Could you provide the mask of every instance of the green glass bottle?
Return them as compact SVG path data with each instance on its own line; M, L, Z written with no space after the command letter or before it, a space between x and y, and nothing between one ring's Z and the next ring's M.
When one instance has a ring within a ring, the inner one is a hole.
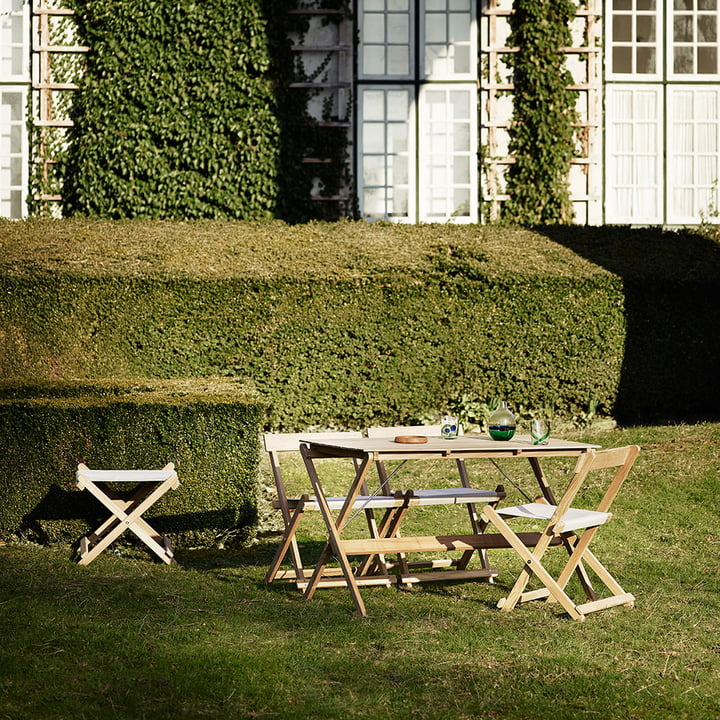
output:
M508 407L506 402L502 401L497 409L490 415L489 422L489 433L491 438L495 440L504 441L510 440L514 436L516 427L516 421L514 416Z

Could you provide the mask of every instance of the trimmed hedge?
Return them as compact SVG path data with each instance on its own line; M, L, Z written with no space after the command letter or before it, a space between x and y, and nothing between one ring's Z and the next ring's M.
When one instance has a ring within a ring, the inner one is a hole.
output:
M569 419L597 413L625 420L667 419L716 414L720 398L715 376L718 365L718 291L720 268L718 242L696 233L614 228L557 228L541 231L475 226L403 226L347 222L298 226L211 222L177 223L32 221L0 225L0 333L0 377L157 377L221 375L250 378L271 407L264 426L285 430L412 422L433 418L448 408L467 414L478 405L502 396L521 416L542 407Z
M75 541L107 517L107 511L89 494L75 490L74 474L80 461L92 468L134 469L163 467L167 462L175 462L181 487L165 495L146 515L156 529L172 537L179 546L213 546L232 536L246 538L254 532L257 519L259 436L263 407L256 394L245 384L225 378L208 380L60 382L38 384L3 382L0 390L0 538L19 533L39 542Z

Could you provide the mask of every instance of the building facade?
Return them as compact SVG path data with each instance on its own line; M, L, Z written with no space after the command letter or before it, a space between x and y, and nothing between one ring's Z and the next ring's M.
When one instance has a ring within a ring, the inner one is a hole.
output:
M352 185L346 207L356 207L363 218L411 222L489 222L498 216L505 194L504 174L513 161L508 150L512 117L513 77L507 59L516 50L508 44L514 0L356 0L351 12L334 23L324 22L316 7L309 32L295 42L307 75L316 86L312 101L321 109L336 104L335 118L348 126ZM718 46L719 0L587 0L579 4L572 25L572 45L563 49L577 95L578 126L569 182L576 223L587 224L688 225L717 221L720 205L720 54ZM51 174L52 158L41 149L62 141L62 134L71 124L67 110L76 85L54 69L85 51L61 25L72 19L59 0L0 0L0 217L19 218L27 215L30 173ZM52 189L39 199L51 205L61 199ZM323 74L313 72L322 63Z

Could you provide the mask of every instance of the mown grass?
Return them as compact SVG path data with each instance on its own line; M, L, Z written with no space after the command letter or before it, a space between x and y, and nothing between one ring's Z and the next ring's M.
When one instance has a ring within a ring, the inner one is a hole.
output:
M720 491L720 424L665 427L642 427L583 434L582 439L608 446L639 443L643 451L615 507L616 518L597 539L597 551L637 600L635 608L617 608L589 616L585 623L573 623L553 605L528 604L506 615L495 608L517 573L517 562L503 550L491 556L500 573L496 583L425 584L409 591L369 587L362 590L370 617L355 618L346 589L322 590L309 602L287 584L264 585L262 577L274 551L272 539L245 550L179 551L177 567L153 562L139 546L106 553L88 567L74 565L69 548L10 544L0 548L0 719L146 718L369 718L394 720L496 718L716 718L720 716L720 532L715 501ZM304 523L302 536L307 553L320 549L317 519ZM438 515L417 512L412 521L430 530ZM422 483L421 471L405 466L403 484ZM506 465L524 485L529 480L519 463ZM560 462L551 468L559 482L566 469Z

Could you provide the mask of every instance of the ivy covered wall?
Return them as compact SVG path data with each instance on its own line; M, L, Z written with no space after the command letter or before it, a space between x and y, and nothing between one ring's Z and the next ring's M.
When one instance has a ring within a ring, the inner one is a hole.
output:
M73 112L75 125L64 167L64 212L116 218L134 217L179 219L204 218L259 218L273 215L278 192L279 128L272 82L266 21L260 1L190 0L68 0L77 15L80 37L91 49Z

